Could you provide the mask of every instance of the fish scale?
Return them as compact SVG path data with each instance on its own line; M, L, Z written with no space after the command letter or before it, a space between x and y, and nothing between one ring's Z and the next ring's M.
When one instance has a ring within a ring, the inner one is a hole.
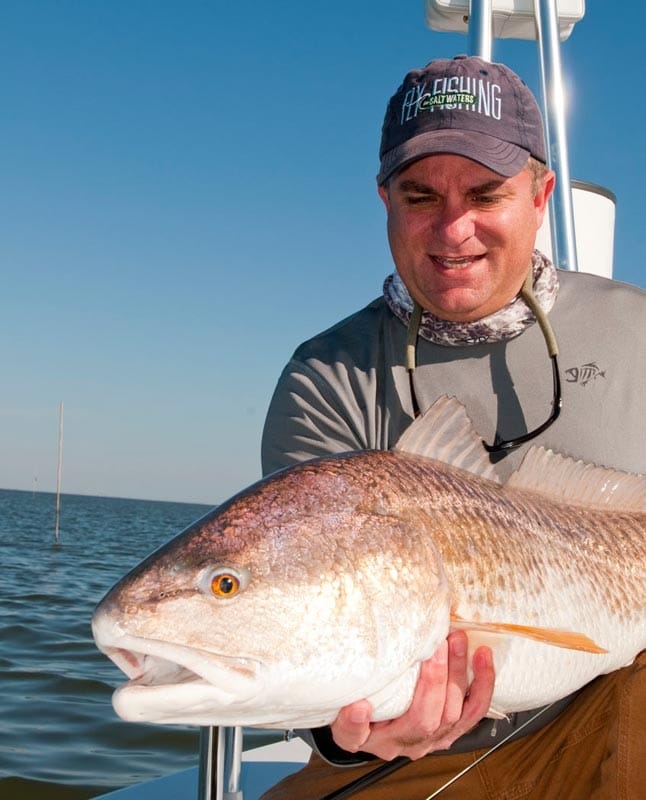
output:
M458 402L444 397L410 427L393 451L365 451L317 459L282 471L253 485L207 515L156 552L114 586L94 612L93 629L97 644L131 679L114 693L114 707L124 719L164 723L282 727L314 727L332 722L341 707L366 696L373 704L373 720L400 716L410 703L421 661L431 656L452 627L466 630L471 652L485 643L493 650L496 680L490 716L544 706L575 691L598 675L626 666L646 644L646 478L575 462L539 449L529 451L519 470L503 486ZM439 446L444 461L434 458Z

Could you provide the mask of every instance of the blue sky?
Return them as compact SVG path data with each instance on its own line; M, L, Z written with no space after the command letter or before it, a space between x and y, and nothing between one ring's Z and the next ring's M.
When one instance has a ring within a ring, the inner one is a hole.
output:
M375 182L380 129L386 103L409 68L469 50L466 37L429 31L420 0L332 0L328 2L208 2L204 0L24 0L3 3L0 54L2 192L0 196L0 351L3 389L0 398L0 488L55 489L58 403L65 401L64 492L217 503L259 477L259 445L264 415L279 372L297 344L378 296L391 264ZM618 197L615 243L615 278L645 286L642 260L644 163L643 47L639 20L602 15L600 2L589 2L587 15L561 49L571 100L568 121L571 176L610 188ZM496 43L494 58L512 66L539 93L536 45L505 40Z

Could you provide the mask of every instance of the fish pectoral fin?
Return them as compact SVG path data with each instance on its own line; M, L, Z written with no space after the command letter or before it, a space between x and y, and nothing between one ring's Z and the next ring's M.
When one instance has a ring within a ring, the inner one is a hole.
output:
M490 706L485 717L496 720L500 720L504 719L508 721L509 719L509 714L503 713L505 712L500 711L493 706Z
M518 636L529 638L546 644L567 649L571 649L594 654L603 654L609 652L598 645L585 634L569 631L508 623L485 622L465 620L452 613L451 618L451 630L475 631L483 633Z

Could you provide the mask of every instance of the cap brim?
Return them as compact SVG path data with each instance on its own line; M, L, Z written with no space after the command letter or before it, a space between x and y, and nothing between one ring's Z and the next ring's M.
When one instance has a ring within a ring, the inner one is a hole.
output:
M418 135L383 154L377 181L380 186L393 174L414 161L427 156L439 154L450 154L459 155L470 159L505 177L512 177L523 169L530 155L529 151L518 146L478 132L453 129L430 131Z

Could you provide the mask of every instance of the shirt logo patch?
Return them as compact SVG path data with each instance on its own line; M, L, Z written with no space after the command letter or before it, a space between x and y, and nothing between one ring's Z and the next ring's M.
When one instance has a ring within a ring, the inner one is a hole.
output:
M592 381L606 377L606 372L600 369L596 362L590 362L579 367L574 367L565 371L566 381L570 383L578 383L583 386L585 386Z

